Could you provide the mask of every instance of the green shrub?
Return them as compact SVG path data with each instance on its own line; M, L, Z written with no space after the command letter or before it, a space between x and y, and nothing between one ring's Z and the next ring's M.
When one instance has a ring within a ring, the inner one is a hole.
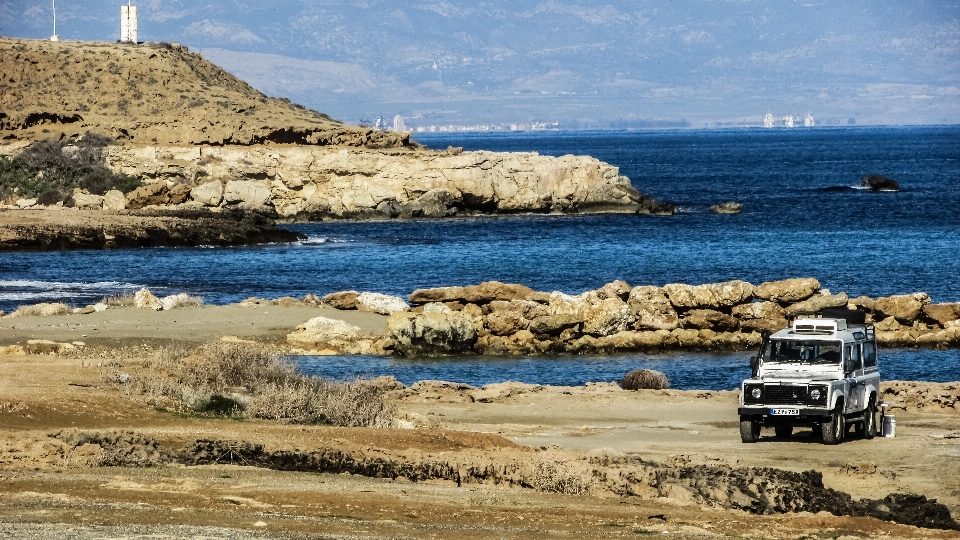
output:
M141 179L127 175L114 173L106 167L103 148L113 142L103 135L89 133L75 140L61 141L50 139L36 142L27 147L19 156L14 158L0 156L0 199L41 197L40 204L53 204L66 200L77 186L99 196L115 188L126 194L143 184Z

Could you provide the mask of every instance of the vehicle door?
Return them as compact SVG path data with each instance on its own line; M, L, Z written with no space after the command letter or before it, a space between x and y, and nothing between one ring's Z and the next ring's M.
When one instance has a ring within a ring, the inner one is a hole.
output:
M878 364L876 345L875 341L869 340L861 343L863 367L860 379L863 386L864 396L864 406L867 405L867 400L869 400L869 388L873 387L879 396L880 376Z
M843 361L843 366L845 378L848 383L848 391L845 412L849 413L861 410L864 406L864 393L865 389L863 377L863 365L860 345L856 343L849 343L844 344Z

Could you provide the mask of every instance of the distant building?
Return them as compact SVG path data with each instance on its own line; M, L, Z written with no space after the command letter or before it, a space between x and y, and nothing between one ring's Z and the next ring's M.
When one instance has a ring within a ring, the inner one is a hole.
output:
M804 127L814 127L815 125L814 117L808 112L806 116L804 117L803 122Z
M398 132L407 132L403 116L399 115L396 115L393 120L393 131Z
M794 117L791 115L787 115L783 117L784 127L791 128L795 127L794 126Z
M121 33L120 42L127 43L138 43L137 7L128 4L128 6L121 6Z
M768 112L764 118L763 122L765 128L770 128L774 127L774 118L772 114Z

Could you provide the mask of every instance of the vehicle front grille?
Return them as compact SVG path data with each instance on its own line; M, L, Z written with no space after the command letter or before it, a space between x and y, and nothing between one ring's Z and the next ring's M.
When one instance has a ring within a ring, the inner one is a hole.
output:
M807 390L806 386L774 385L765 385L764 390L764 400L765 404L776 405L797 405L804 404L807 399Z

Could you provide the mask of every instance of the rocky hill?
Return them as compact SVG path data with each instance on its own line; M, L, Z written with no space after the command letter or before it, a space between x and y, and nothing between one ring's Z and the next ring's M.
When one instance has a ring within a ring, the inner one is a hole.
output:
M370 148L393 148L409 146L409 136L349 126L284 99L270 98L179 44L162 43L130 44L31 40L0 38L0 138L31 140L72 137L89 131L110 136L121 143L150 144L228 145L287 144L358 146Z

